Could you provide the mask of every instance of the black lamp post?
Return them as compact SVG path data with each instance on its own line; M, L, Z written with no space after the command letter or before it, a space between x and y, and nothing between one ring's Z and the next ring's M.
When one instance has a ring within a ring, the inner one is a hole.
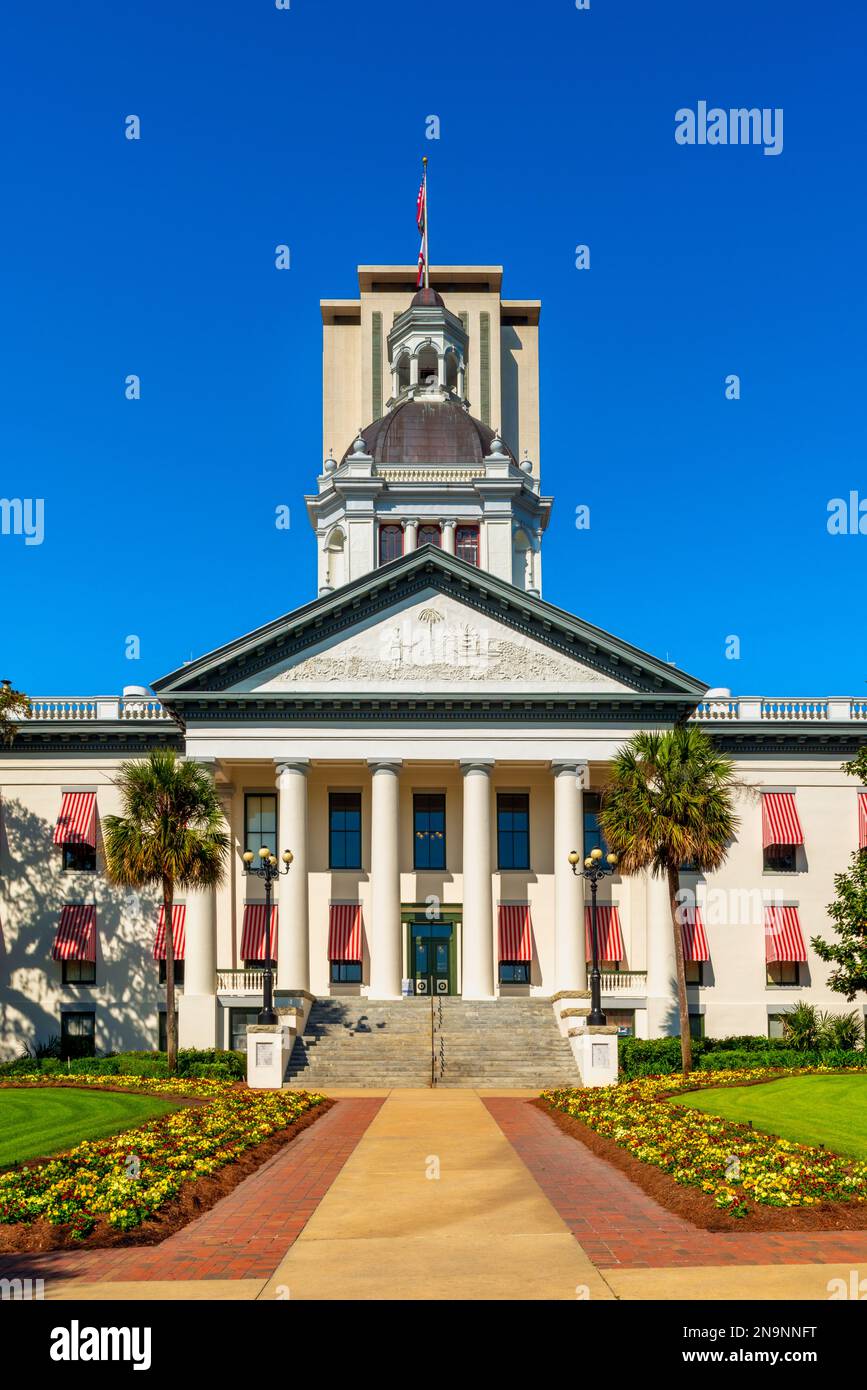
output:
M601 980L598 953L597 904L597 891L599 882L616 871L617 857L615 853L608 853L606 863L602 862L603 857L601 849L595 847L584 861L584 867L580 868L580 856L574 849L568 856L574 874L588 880L591 886L591 947L592 953L591 976L591 1008L588 1020L589 1026L604 1026L607 1021L601 1007Z
M258 1024L276 1025L279 1020L273 1006L273 975L271 941L271 911L272 885L280 875L288 873L293 859L292 851L286 850L282 853L283 869L276 857L268 848L263 846L258 852L260 863L254 866L254 853L248 850L244 854L245 874L253 874L263 879L265 886L265 935L266 955L263 982L263 1006L258 1015Z

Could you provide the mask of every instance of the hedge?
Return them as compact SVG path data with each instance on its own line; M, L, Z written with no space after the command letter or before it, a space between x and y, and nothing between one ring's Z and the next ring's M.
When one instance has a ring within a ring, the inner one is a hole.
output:
M0 1065L0 1078L37 1073L47 1076L58 1075L80 1075L162 1077L168 1075L167 1057L164 1052L138 1051L64 1061L54 1058L38 1058L24 1057ZM224 1080L243 1080L246 1075L246 1053L216 1049L185 1049L178 1052L178 1076Z
M698 1070L726 1070L756 1068L823 1065L836 1066L867 1065L867 1053L831 1049L816 1051L796 1051L787 1040L748 1035L723 1038L694 1039L692 1043L693 1069ZM621 1076L628 1079L658 1075L675 1074L681 1070L681 1053L679 1036L648 1040L633 1038L620 1038L619 1055Z

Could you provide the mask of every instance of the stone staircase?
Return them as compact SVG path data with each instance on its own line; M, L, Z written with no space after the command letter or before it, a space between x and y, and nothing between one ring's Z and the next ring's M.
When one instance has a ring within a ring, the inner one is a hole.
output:
M285 1076L286 1084L309 1087L425 1087L431 1084L431 999L410 998L398 1001L369 1001L365 999L320 999L313 1005L304 1034L297 1037ZM434 1001L434 1030L435 1073L437 1085L449 1087L511 1087L540 1089L548 1086L581 1084L569 1042L560 1036L549 999L506 998L494 1001L470 1001L449 997Z

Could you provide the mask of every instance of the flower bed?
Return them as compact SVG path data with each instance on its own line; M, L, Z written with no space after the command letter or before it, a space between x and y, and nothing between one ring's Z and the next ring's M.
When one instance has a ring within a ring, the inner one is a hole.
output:
M100 1224L115 1232L130 1232L178 1198L185 1186L217 1173L245 1153L302 1120L304 1116L326 1101L317 1093L249 1090L226 1082L198 1079L81 1076L52 1080L52 1084L128 1089L207 1100L206 1104L188 1105L170 1114L104 1140L83 1142L63 1155L0 1172L0 1227L42 1223L66 1229L73 1238L85 1241ZM30 1079L38 1086L42 1079L37 1074ZM15 1085L25 1084L25 1078L16 1078Z
M680 1090L693 1090L721 1084L718 1076L694 1073L685 1078L668 1076L632 1079L611 1087L544 1091L541 1100L627 1151L633 1158L666 1172L674 1182L709 1195L718 1209L735 1217L747 1216L755 1206L806 1209L829 1203L867 1203L867 1163L821 1149L802 1146L696 1110L660 1103ZM793 1074L814 1073L829 1069L804 1068L797 1073L753 1069L726 1073L726 1084L754 1083Z

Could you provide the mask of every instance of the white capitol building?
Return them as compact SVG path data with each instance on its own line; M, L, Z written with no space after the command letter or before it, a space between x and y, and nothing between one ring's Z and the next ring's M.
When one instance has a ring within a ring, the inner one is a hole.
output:
M291 849L295 862L276 888L276 1002L330 998L399 1000L407 993L471 1000L575 997L587 983L584 887L567 860L599 844L596 813L611 758L632 732L692 718L707 727L757 793L739 804L740 828L724 867L712 876L682 875L698 907L686 940L692 1027L709 1035L776 1033L783 1014L802 998L842 1012L852 1008L830 990L809 938L829 932L833 879L867 837L867 797L840 768L867 738L867 700L845 697L783 698L729 696L542 598L542 542L553 503L541 487L538 365L539 301L502 299L500 268L469 266L432 268L430 289L415 291L412 269L360 266L358 299L323 302L323 454L329 453L306 504L317 539L315 594L307 604L124 696L39 697L11 747L0 750L0 1056L55 1036L92 1038L99 1051L158 1047L165 1026L158 903L110 886L103 873L101 818L121 810L113 779L121 762L168 744L212 770L233 846L225 884L211 893L186 894L174 916L183 976L179 1007L180 1046L241 1046L262 994L263 885L242 872L246 848ZM603 1008L621 1032L652 1038L677 1031L672 932L665 883L615 875L602 886Z

